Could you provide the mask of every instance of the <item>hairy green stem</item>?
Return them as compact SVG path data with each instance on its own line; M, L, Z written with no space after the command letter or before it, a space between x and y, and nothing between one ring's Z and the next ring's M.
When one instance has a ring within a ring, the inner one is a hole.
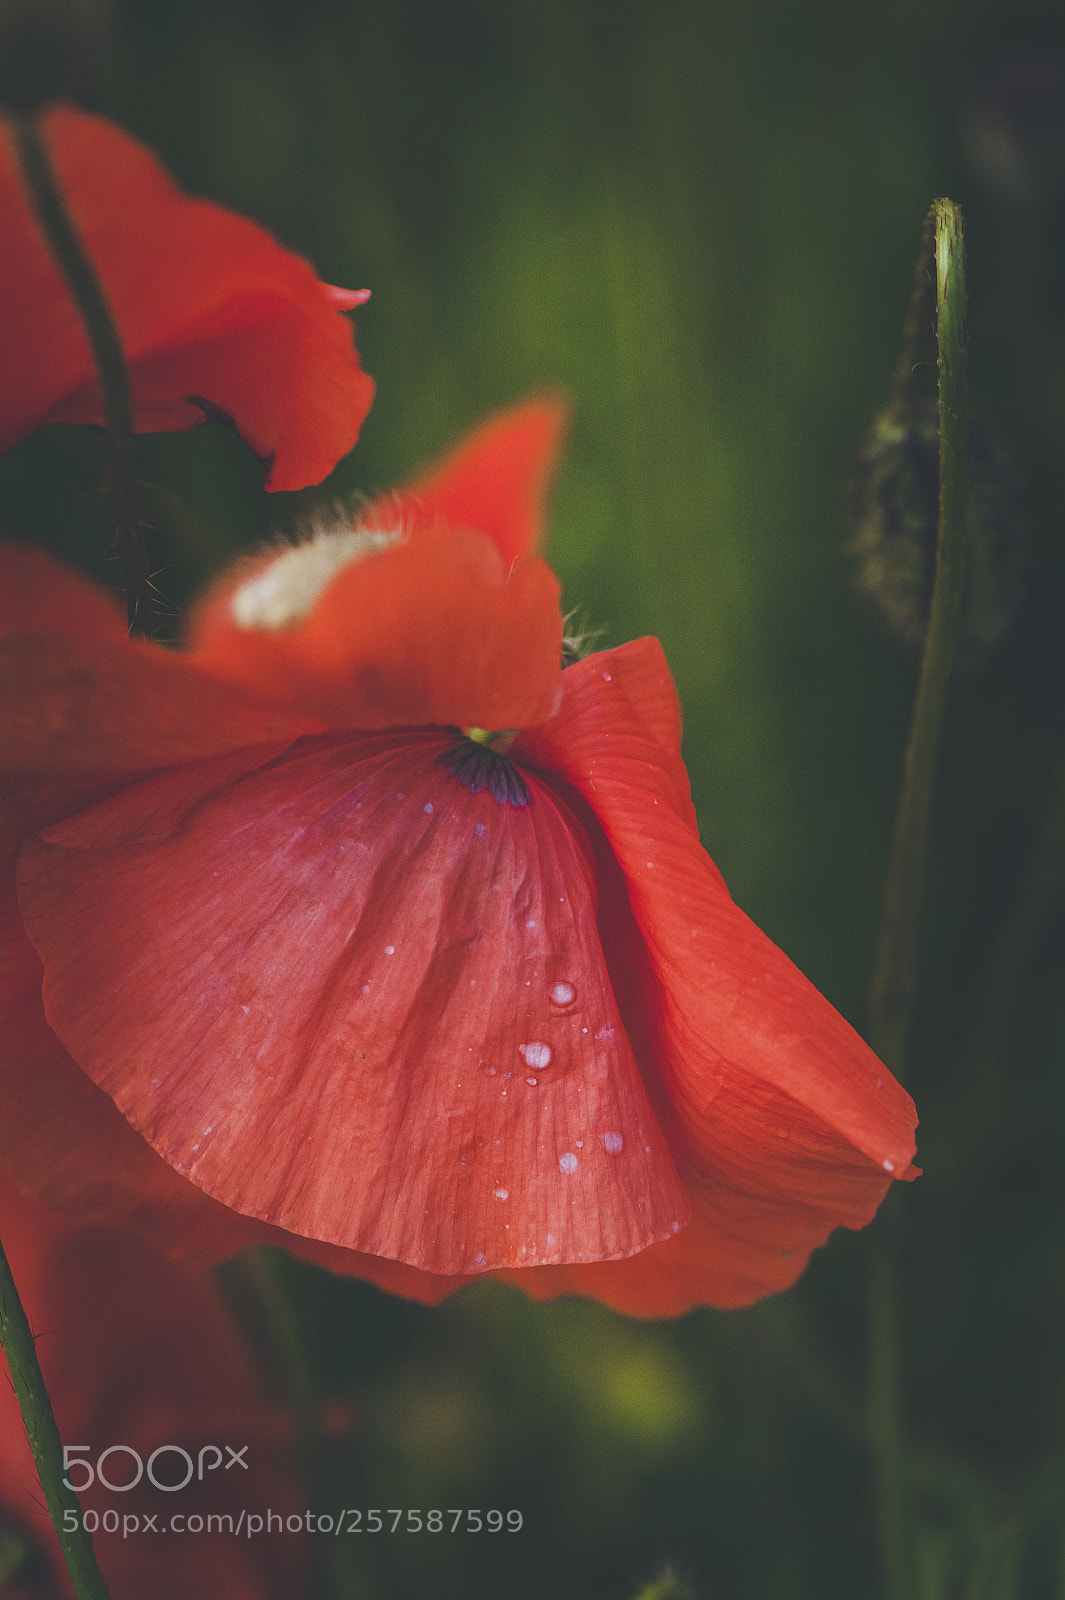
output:
M62 1444L37 1357L34 1339L4 1251L0 1244L0 1338L46 1500L77 1600L109 1600L108 1591L97 1564L90 1535L83 1528L80 1507L75 1493L66 1487Z
M935 583L916 701L904 758L903 775L891 849L879 943L869 1002L871 1043L897 1077L905 1076L907 1039L913 1002L934 778L961 603L965 569L968 496L968 426L964 252L960 207L941 199L933 204L939 367L940 485Z
M32 115L14 118L15 142L21 173L47 244L71 294L92 352L102 396L107 447L107 488L126 591L130 632L149 637L153 631L152 591L142 528L138 517L132 391L119 334L102 286L62 194L38 122Z
M935 201L926 226L906 331L911 340L917 335L925 274L935 271L939 389L939 512L935 580L923 659L904 763L886 884L882 924L869 1001L871 1043L897 1077L904 1077L917 967L934 780L960 612L965 569L968 497L968 430L964 245L960 208L947 199ZM909 1501L903 1398L902 1324L897 1233L888 1217L888 1233L874 1240L869 1266L867 1419L873 1464L885 1600L911 1600L915 1575L915 1547Z

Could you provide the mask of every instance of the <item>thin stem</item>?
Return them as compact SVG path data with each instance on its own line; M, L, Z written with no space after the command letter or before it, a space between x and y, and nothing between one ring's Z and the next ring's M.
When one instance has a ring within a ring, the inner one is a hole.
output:
M131 633L150 637L153 630L151 586L143 533L138 515L131 384L117 327L102 286L63 197L37 120L31 116L14 117L15 141L22 176L50 250L74 301L93 355L101 391L108 453L107 486L127 595L127 614Z
M960 611L966 552L968 492L968 435L964 253L961 210L949 200L937 200L931 208L932 231L926 224L908 327L920 297L925 272L935 266L939 387L939 514L935 580L922 665L906 752L892 844L877 959L870 990L871 1043L897 1077L904 1077L916 975L934 780ZM907 1446L903 1414L902 1314L900 1292L896 1228L873 1243L869 1267L868 1334L868 1422L886 1600L907 1600L912 1593L915 1549L908 1496Z
M62 1444L37 1357L33 1336L4 1252L0 1244L0 1337L49 1511L77 1600L110 1600L94 1554L91 1538L83 1527L79 1503L74 1492L65 1486Z
M934 202L939 363L940 489L936 571L927 636L910 733L904 757L903 777L892 843L878 953L870 991L870 1029L872 1045L898 1077L905 1075L906 1049L913 998L926 871L927 845L935 772L961 603L965 567L968 495L968 426L964 257L961 212L952 201Z

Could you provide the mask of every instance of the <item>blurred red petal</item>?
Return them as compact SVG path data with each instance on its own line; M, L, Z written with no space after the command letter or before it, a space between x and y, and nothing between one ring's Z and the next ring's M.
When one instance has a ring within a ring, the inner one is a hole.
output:
M129 639L124 619L106 594L30 548L0 546L0 765L11 772L67 774L83 780L87 774L141 771L244 745L295 736L322 726L313 718L280 709L249 690L219 682L186 657L145 641Z
M434 519L449 527L475 529L490 535L507 564L541 548L544 541L544 501L558 463L568 411L564 402L547 396L531 400L485 421L437 465L410 485L406 493L419 505L420 519L429 525Z
M207 762L148 781L27 843L19 866L24 917L45 964L48 1020L82 1067L169 1162L226 1205L295 1232L439 1272L628 1255L672 1233L687 1214L669 1155L632 1059L596 932L595 882L582 829L547 784L528 774L529 806L501 805L487 788L476 795L439 765L454 736L436 731L302 741L265 769L235 781L227 763Z
M319 482L354 444L372 399L373 383L360 368L349 322L340 314L334 292L319 282L309 264L277 245L262 229L217 205L182 195L152 153L110 123L70 107L55 107L43 119L44 134L61 189L110 304L130 367L138 431L191 428L205 418L200 400L227 417L270 467L269 486L288 490ZM24 194L10 127L0 121L0 213L4 217L0 272L6 375L0 410L0 450L44 422L102 422L93 360L73 303Z
M228 579L224 593L209 600L189 659L216 677L336 727L376 729L427 724L504 728L544 720L557 703L561 633L557 581L542 559L528 557L507 574L494 547L484 535L436 528L410 541L352 559L335 575L306 618L290 627L241 627L234 618L232 604L242 584ZM243 572L243 584L260 583L261 566Z
M369 729L426 724L504 728L534 725L553 713L559 691L562 624L557 580L540 557L524 554L539 532L545 490L554 464L562 418L559 407L543 400L500 415L473 432L429 477L369 505L350 528L328 528L294 551L269 553L237 566L208 596L190 621L189 644L194 659L217 674L337 726Z
M184 1467L177 1448L211 1468L214 1445L222 1462L226 1445L244 1453L241 1475L208 1470L174 1498L152 1487L147 1474L121 1498L120 1520L114 1532L100 1513L115 1509L116 1495L96 1487L81 1496L82 1505L97 1515L96 1554L114 1600L264 1600L288 1600L307 1591L305 1547L290 1533L239 1539L204 1526L207 1516L231 1519L234 1528L241 1510L298 1511L282 1472L286 1420L258 1396L248 1356L205 1275L166 1262L134 1235L74 1225L17 1195L0 1180L0 1233L38 1343L38 1352L63 1439L86 1448L93 1464L111 1447L119 1449L107 1466L116 1483L135 1476L134 1451L144 1465L157 1447L165 1451L155 1470L176 1482ZM57 1595L73 1594L48 1519L14 1392L0 1383L0 1503L23 1520L52 1559ZM180 1537L161 1539L175 1510L181 1512ZM155 1513L154 1535L143 1519Z

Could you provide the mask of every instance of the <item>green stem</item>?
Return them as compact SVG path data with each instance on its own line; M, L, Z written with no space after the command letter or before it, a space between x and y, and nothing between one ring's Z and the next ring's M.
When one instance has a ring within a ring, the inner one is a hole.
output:
M940 489L936 571L927 636L910 733L904 757L903 777L891 849L880 938L869 1003L871 1043L897 1077L905 1074L907 1040L913 1001L934 778L960 610L965 567L968 496L968 428L964 254L960 207L942 199L933 204L939 355Z
M142 528L138 517L132 391L118 330L103 289L63 197L37 120L31 116L14 117L15 142L23 180L50 250L74 301L93 355L102 396L108 455L107 485L126 590L130 632L150 637L153 630L152 592Z
M37 1358L34 1339L4 1252L0 1244L0 1336L48 1508L77 1600L109 1600L108 1591L97 1564L90 1536L83 1528L80 1506L75 1493L65 1486L62 1443Z
M877 959L870 989L870 1034L873 1047L897 1076L904 1077L917 967L934 780L960 611L965 566L968 498L968 433L964 254L961 210L949 200L937 200L931 209L932 230L926 225L908 325L915 316L925 272L935 268L939 387L939 514L935 580L927 635L908 742L891 850ZM868 1317L868 1425L874 1472L885 1600L910 1600L914 1574L914 1551L908 1493L907 1448L903 1415L902 1317L895 1229L873 1243L870 1262Z

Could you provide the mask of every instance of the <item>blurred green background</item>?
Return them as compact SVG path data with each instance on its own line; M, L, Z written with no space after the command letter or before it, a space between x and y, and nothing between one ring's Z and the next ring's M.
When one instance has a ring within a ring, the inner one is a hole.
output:
M891 379L925 209L937 193L960 200L969 224L972 401L1005 441L1023 485L1026 585L1014 630L987 663L955 684L945 737L911 1074L921 1120L919 1184L891 1195L878 1222L902 1262L908 1469L917 1512L912 1554L914 1600L1065 1597L1065 1102L1060 779L1065 678L1065 24L1060 7L995 0L903 0L881 6L784 0L300 0L184 0L182 5L41 3L56 32L42 60L75 59L81 96L151 144L185 185L255 217L337 283L374 290L357 319L359 346L380 387L360 445L320 493L328 500L396 483L488 410L543 385L563 385L575 405L571 447L556 499L552 551L566 594L611 644L648 631L663 638L686 708L686 750L704 838L737 899L860 1029L916 665L890 640L854 584L847 509L853 458ZM534 1307L518 1293L481 1285L434 1312L288 1266L301 1311L301 1360L276 1376L329 1401L340 1424L311 1445L314 1505L519 1507L523 1533L338 1540L322 1555L321 1594L384 1600L445 1596L626 1600L668 1566L702 1600L871 1600L882 1592L864 1415L867 1240L837 1235L792 1294L738 1315L701 1311L672 1324L635 1324L584 1302ZM315 495L265 495L252 457L222 428L139 442L161 584L174 606L236 547L304 517ZM0 461L7 523L93 569L106 543L94 436L48 429Z

